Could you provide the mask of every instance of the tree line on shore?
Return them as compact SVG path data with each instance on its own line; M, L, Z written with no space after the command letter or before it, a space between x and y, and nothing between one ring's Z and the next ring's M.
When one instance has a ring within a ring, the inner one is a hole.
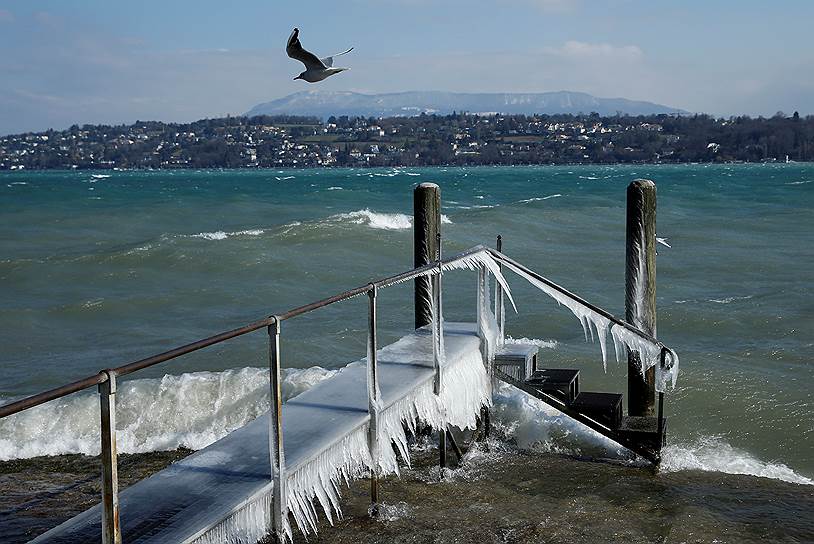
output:
M335 116L325 120L313 117L284 116L234 117L202 120L190 123L138 122L131 125L75 125L66 130L29 133L0 137L0 169L127 168L225 168L250 167L489 165L588 163L639 163L809 161L814 159L814 116L786 115L780 112L771 118L740 116L723 119L705 115L600 116L594 113L586 115L478 115L463 113L384 118Z

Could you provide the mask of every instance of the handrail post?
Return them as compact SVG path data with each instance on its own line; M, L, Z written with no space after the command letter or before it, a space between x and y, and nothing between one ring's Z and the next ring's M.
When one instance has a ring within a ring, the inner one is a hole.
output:
M285 491L285 463L281 415L282 403L281 377L280 336L280 320L274 315L273 322L268 326L269 342L270 403L269 420L269 447L273 492L272 517L271 521L273 536L276 542L284 542L284 522L287 515L287 499Z
M371 283L371 287L368 291L369 303L367 351L368 356L367 367L367 376L369 411L370 418L368 434L368 443L372 461L371 472L371 515L375 517L378 513L379 494L378 487L379 459L380 455L378 431L378 419L380 403L380 394L377 367L377 308L376 304L377 288L375 284Z
M489 358L488 353L489 349L487 344L488 340L486 335L485 314L489 309L490 300L488 300L487 289L488 275L485 267L480 267L478 271L477 315L477 324L478 334L481 344L481 352L484 364L488 375L491 381L493 365ZM490 424L490 416L488 406L481 407L481 423L483 427L482 434L479 434L479 439L482 440L488 437Z
M499 282L495 281L495 316L497 324L497 345L502 345L505 337L505 321L504 300L503 289ZM502 236L498 234L496 244L496 249L498 252L502 252ZM498 261L498 268L502 271L502 264Z
M442 267L441 244L441 235L437 232L436 239L438 272L432 277L432 295L435 319L433 326L433 357L434 375L433 390L436 395L440 395L442 384L442 368L441 363L444 351L442 293ZM446 424L439 431L439 463L442 470L447 467Z
M116 421L115 396L116 392L116 374L111 369L103 372L108 378L98 386L100 396L101 420L101 452L102 474L102 544L121 544L122 540L119 515L117 462L117 449L115 429Z

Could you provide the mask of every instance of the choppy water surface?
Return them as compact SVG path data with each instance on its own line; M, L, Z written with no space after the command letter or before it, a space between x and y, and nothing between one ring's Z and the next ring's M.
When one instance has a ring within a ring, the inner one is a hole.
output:
M814 364L814 299L810 290L814 260L814 165L783 165L584 167L261 171L84 172L0 173L0 398L7 400L29 394L311 301L409 267L412 263L411 190L420 181L440 183L444 202L444 249L447 255L503 234L506 253L617 315L624 315L624 189L633 178L648 177L658 185L658 232L672 247L658 246L658 336L681 354L682 369L677 390L667 396L670 446L665 454L664 473L709 470L709 485L717 485L714 473L750 474L805 486L814 479ZM136 374L119 400L123 451L200 447L262 409L264 374L266 339L263 332ZM544 364L582 368L584 390L624 391L626 365L611 363L603 374L599 346L584 342L582 329L570 313L516 279L512 285L520 314L508 316L508 334L545 341ZM354 300L287 323L283 335L284 361L291 367L334 369L365 355L366 301ZM93 396L74 396L0 425L0 459L96 450ZM522 448L579 454L617 455L590 436L526 399L507 393L497 408ZM412 321L410 285L385 291L380 299L381 342L391 341L408 331ZM450 318L474 319L474 276L456 271L445 281L445 310Z

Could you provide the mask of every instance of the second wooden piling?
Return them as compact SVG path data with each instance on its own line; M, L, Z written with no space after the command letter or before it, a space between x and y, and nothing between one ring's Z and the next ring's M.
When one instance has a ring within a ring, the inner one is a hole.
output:
M656 184L650 180L636 179L627 187L626 258L625 320L641 330L656 337ZM631 351L628 356L628 410L630 416L655 416L655 366L642 375L639 354Z
M433 183L421 183L414 189L414 219L413 223L414 243L414 267L420 267L435 261L438 255L438 236L440 232L441 214L441 208L440 187ZM430 278L426 277L415 278L415 329L425 326L432 322L432 294Z

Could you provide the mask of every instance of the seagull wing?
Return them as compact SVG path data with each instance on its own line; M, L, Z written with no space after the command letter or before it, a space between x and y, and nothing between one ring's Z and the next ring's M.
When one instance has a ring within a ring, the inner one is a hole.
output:
M301 61L305 66L307 70L320 70L326 68L325 64L315 55L303 48L298 38L299 30L295 27L292 33L288 40L286 50L288 56L293 59Z
M352 47L347 50L340 53L335 54L331 56L320 59L321 62L327 67L332 67L333 65L333 61L334 57L338 57L339 56L344 55L350 52L355 48Z

